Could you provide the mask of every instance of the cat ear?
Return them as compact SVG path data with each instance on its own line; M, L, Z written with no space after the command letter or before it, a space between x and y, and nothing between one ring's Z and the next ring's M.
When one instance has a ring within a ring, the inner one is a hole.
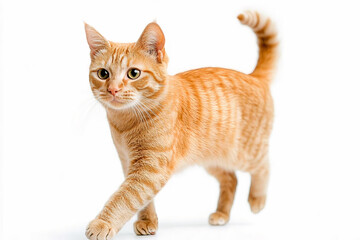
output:
M165 53L164 44L165 46L165 38L163 33L160 27L157 23L153 22L149 24L148 24L144 30L136 44L137 46L138 47L144 50L151 55L153 55L160 64L163 60Z
M84 22L87 41L91 51L91 56L95 56L95 54L101 50L110 46L109 42L98 32L91 26Z

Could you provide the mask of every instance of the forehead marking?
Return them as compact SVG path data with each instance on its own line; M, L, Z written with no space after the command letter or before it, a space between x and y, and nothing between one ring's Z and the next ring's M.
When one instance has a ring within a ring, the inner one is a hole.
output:
M118 61L120 53L119 50L119 48L115 48L112 54L112 63L114 63L114 64Z
M122 69L126 69L128 64L128 61L126 56L124 55L123 55L121 60L120 61L120 65Z
M112 61L112 57L109 57L111 58L107 60L105 67L108 69L110 68Z
M118 48L115 48L112 53L112 63L115 64L120 62L121 60L122 55L123 57L124 51L123 53L122 49Z

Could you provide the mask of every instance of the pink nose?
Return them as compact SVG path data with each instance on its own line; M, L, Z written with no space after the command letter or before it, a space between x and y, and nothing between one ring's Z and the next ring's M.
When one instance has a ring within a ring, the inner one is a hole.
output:
M109 92L114 96L116 95L116 93L120 91L120 88L116 87L109 86L108 91Z

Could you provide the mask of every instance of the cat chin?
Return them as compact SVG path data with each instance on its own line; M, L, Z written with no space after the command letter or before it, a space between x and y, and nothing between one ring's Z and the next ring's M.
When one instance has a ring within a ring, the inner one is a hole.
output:
M104 103L103 104L108 108L110 108L114 110L127 110L132 108L136 106L138 102L138 100L134 100L129 102L130 101L122 102L116 101L110 100L112 101L108 101Z

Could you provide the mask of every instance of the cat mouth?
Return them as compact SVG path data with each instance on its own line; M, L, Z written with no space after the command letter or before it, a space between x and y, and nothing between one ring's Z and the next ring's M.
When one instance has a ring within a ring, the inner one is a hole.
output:
M118 110L122 109L124 109L122 110L131 108L136 105L137 101L137 99L130 99L128 98L122 99L118 97L113 97L104 103L110 108Z
M127 96L120 95L116 95L108 94L106 98L102 99L104 104L105 104L109 107L115 109L122 109L129 108L133 106L137 103L137 99L136 96L131 96L127 95Z
M113 98L109 101L111 102L115 102L120 103L125 101L121 99L118 99L118 98L114 96L115 97L111 97Z
M128 100L118 98L114 96L109 102L112 103L119 104L117 103L125 104L123 103L128 103Z
M112 96L112 98L108 100L109 103L114 106L122 106L127 105L133 102L134 101L133 99L125 98L120 98L116 96Z

